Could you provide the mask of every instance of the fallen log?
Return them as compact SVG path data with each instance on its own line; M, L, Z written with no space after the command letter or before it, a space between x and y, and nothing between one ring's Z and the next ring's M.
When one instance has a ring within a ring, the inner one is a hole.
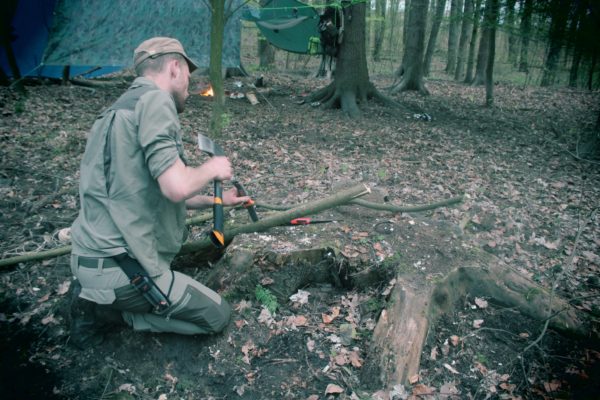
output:
M112 80L108 81L104 80L93 80L74 77L70 79L69 78L69 82L74 85L91 88L111 88L128 85L128 83L124 80Z
M259 232L263 232L273 227L282 225L287 223L292 219L318 213L323 211L349 202L357 197L370 193L370 189L363 184L359 184L339 192L323 199L317 200L303 204L291 209L260 220L256 222L235 227L225 232L225 241L227 245L237 234ZM208 237L201 240L185 243L180 251L180 255L185 255L191 253L200 253L204 251L210 250L214 247L211 240Z
M242 233L263 232L275 226L283 225L293 219L321 212L327 209L346 203L355 198L371 192L369 188L363 184L359 184L325 198L304 204L298 206L292 209L264 219L254 223L234 227L226 232L226 242L229 243L234 236ZM0 260L0 269L20 263L32 261L39 261L57 257L71 253L71 245L58 248L46 251L34 252L30 252L17 256ZM214 250L214 246L208 237L203 240L185 243L180 251L180 255ZM188 220L188 223L199 222L201 218L198 218L196 221ZM202 220L207 220L203 216Z

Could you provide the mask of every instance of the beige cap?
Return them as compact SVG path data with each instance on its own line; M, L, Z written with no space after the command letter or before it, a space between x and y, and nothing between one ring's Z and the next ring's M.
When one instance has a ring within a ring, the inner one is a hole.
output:
M183 56L186 60L189 66L190 72L191 72L198 68L196 64L187 56L180 42L176 39L165 37L154 37L143 42L134 50L134 67L136 67L148 58L154 58L160 55L171 53L177 53Z

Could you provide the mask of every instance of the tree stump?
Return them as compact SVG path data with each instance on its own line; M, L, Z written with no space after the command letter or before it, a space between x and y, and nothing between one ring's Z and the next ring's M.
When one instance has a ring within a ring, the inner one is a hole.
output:
M467 244L459 227L447 223L405 216L391 220L376 213L379 217L356 219L356 231L371 231L381 242L384 235L386 244L396 251L392 261L383 261L393 265L389 268L373 268L373 261L361 265L355 260L346 258L339 249L346 244L339 241L341 228L338 223L299 227L280 227L271 229L268 233L254 233L237 235L205 281L208 286L231 298L253 297L256 286L260 284L268 288L283 305L299 289L313 284L328 283L338 287L363 288L367 285L384 287L394 277L395 284L378 319L363 368L361 379L366 386L378 389L407 383L408 379L419 372L420 357L427 333L441 315L452 311L466 296L487 298L491 302L517 308L523 313L543 323L549 314L551 293L492 255ZM550 327L574 335L586 335L585 318L563 300L554 296L551 306L555 313L552 317ZM373 233L382 220L395 227L386 234Z
M206 281L207 285L220 291L225 297L232 298L252 297L257 285L262 285L268 288L277 298L280 303L286 303L291 295L297 292L301 288L311 284L330 282L340 284L338 277L333 274L333 266L336 261L335 251L327 247L313 247L309 245L298 245L277 234L251 234L237 236L227 250Z
M470 247L464 242L459 228L446 224L423 220L399 230L398 236L408 239L409 243L401 247L403 251L409 250L405 256L414 268L400 267L396 280L396 284L378 321L374 331L368 358L363 369L362 380L376 388L386 387L390 389L397 384L407 384L410 377L419 373L420 357L427 333L442 314L450 312L466 297L484 297L497 304L514 307L524 314L543 323L549 315L553 315L549 325L554 329L572 335L583 336L589 332L583 316L571 305L529 279L523 274L502 262L496 257L480 249ZM427 248L432 249L428 255L422 252ZM421 245L413 247L414 242Z
M549 314L550 300L550 293L489 254L481 253L481 262L453 269L441 282L425 285L421 285L398 275L396 286L390 296L387 308L382 311L373 335L369 358L363 373L363 382L379 382L372 387L384 386L390 388L397 384L407 384L410 378L419 373L420 357L427 333L439 316L454 309L457 303L466 296L490 298L494 303L516 308L522 313L543 323ZM550 322L550 327L569 335L585 336L587 331L585 322L575 309L562 299L555 297L552 301L552 308L556 313Z

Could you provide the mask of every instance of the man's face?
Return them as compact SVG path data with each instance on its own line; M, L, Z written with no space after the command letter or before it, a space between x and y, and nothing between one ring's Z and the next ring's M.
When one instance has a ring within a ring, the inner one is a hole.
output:
M179 73L175 77L173 83L173 88L172 93L175 99L176 107L178 113L182 113L185 107L185 102L189 95L189 91L188 93L190 75L188 63L184 61L185 62L179 62Z

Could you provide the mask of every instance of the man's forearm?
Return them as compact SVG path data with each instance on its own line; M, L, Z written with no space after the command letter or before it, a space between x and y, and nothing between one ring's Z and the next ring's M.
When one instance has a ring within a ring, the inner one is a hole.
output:
M163 195L172 201L177 203L191 199L204 190L205 187L215 178L214 165L212 159L205 163L197 167L191 167L187 166L178 158L174 163L163 172L158 178L158 182Z
M210 207L213 203L213 197L202 195L197 195L190 198L185 201L186 207L189 209L201 209Z

